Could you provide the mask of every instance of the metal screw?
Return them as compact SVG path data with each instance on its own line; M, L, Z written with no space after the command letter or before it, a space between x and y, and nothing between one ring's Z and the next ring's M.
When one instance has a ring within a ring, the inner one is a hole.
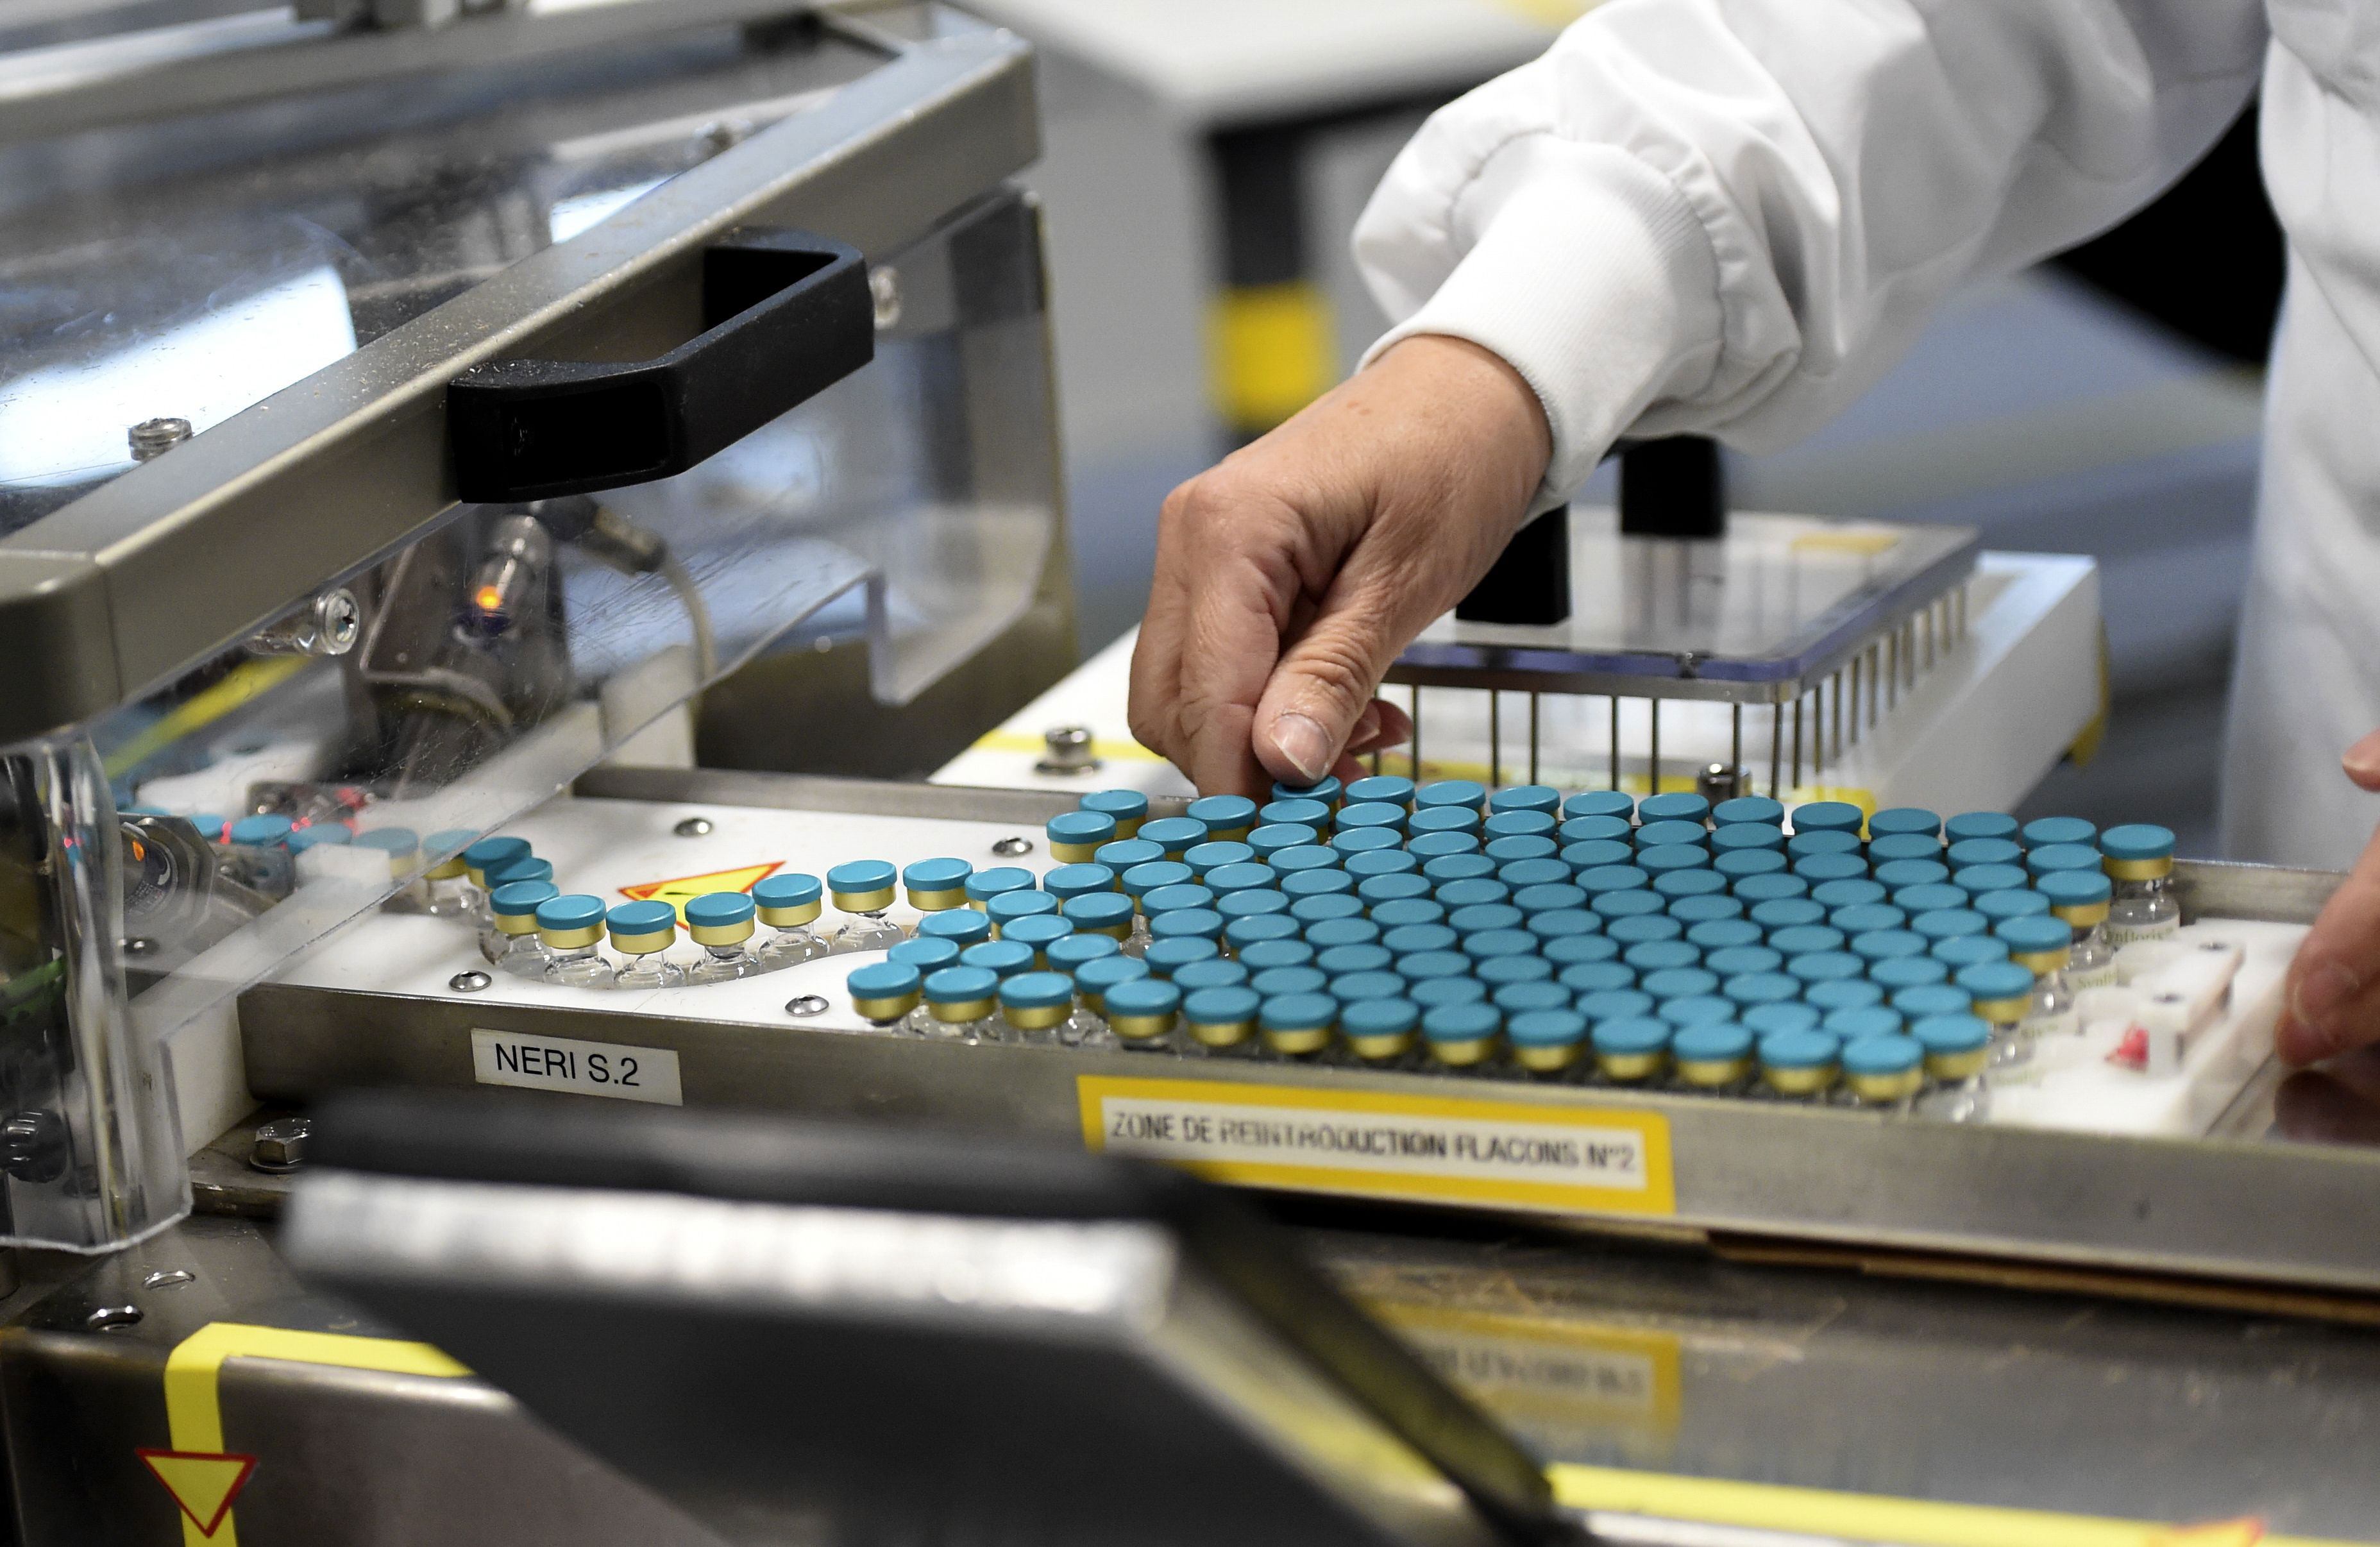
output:
M344 587L333 587L318 594L310 602L249 639L247 648L264 654L334 657L346 655L361 638L361 607L353 593Z
M1099 768L1099 761L1093 754L1091 731L1082 726L1058 726L1045 731L1045 756L1036 764L1037 772L1050 774L1067 774L1090 772Z
M194 1282L197 1275L187 1270L173 1269L155 1271L146 1275L142 1281L142 1286L147 1289L157 1290L176 1287Z
M680 821L674 826L673 831L675 835L689 838L708 835L714 831L714 825L710 819L700 816L692 816Z
M888 265L878 265L868 272L868 285L872 301L873 324L877 331L886 331L897 325L902 316L903 304L897 271Z
M139 1307L131 1305L97 1308L86 1316L85 1324L90 1331L102 1332L123 1330L134 1326L143 1319L143 1313Z
M128 438L131 454L136 462L147 462L190 437L194 432L188 419L174 417L160 417L140 422L128 430Z
M147 937L132 936L122 939L119 943L121 951L127 957L137 958L147 956L156 951L156 942Z
M805 994L788 1001L784 1008L789 1015L806 1017L822 1014L830 1007L828 999L817 994Z
M1697 776L1697 791L1706 800L1715 804L1736 796L1742 791L1743 781L1739 772L1724 763L1713 762L1705 767Z
M697 133L697 142L706 155L715 155L739 143L753 132L754 126L747 119L715 120L703 126Z
M492 980L488 972L473 969L455 973L449 981L449 988L454 992L468 993L483 991L492 985Z
M1015 858L1029 854L1035 847L1033 841L1022 835L1010 835L995 841L990 847L993 854L1004 858Z
M305 1147L311 1129L310 1120L304 1117L285 1117L261 1124L254 1132L249 1163L255 1169L270 1173L285 1173L296 1170L303 1163Z

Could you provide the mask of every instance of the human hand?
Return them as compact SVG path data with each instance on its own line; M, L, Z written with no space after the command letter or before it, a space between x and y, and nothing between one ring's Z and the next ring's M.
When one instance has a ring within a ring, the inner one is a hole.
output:
M1373 695L1396 653L1483 577L1518 527L1550 458L1550 433L1540 402L1523 378L1497 356L1461 339L1421 335L1400 341L1362 372L1267 435L1173 491L1161 511L1155 578L1131 673L1130 725L1140 742L1173 761L1203 792L1258 795L1273 780L1307 784L1331 773L1355 777L1354 754L1402 741L1411 731L1406 714Z
M2277 1052L2285 1062L2304 1065L2380 1041L2380 832L2375 832L2344 884L2323 909L2291 965L2276 1033ZM2352 745L2341 760L2348 777L2366 791L2380 792L2380 730Z

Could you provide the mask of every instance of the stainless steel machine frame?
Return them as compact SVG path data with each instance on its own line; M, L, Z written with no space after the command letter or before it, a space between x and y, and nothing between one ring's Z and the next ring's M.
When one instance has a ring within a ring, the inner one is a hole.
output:
M2135 1138L1900 1118L1847 1110L1589 1087L1451 1080L1440 1077L1238 1060L1198 1061L1049 1047L959 1044L773 1026L730 1025L265 984L249 991L239 1005L248 1081L260 1099L298 1102L354 1085L468 1086L472 1027L673 1048L688 1102L941 1123L1082 1140L1081 1077L1154 1078L1346 1091L1460 1094L1560 1109L1655 1114L1667 1122L1676 1180L1673 1215L1614 1217L1615 1223L2344 1289L2380 1290L2380 1151L2265 1141L2253 1101L2270 1098L2270 1080L2255 1082L2213 1139ZM605 769L580 782L582 794L701 804L1039 822L1070 805L1065 797L747 774ZM2285 920L2309 920L2341 878L2328 873L2188 861L2179 868L2186 912Z
M792 625L846 594L860 598L868 639L923 640L905 653L869 652L877 699L907 702L1021 620L1048 637L1051 585L1065 573L1037 213L1008 179L1038 153L1030 52L1015 38L929 5L853 9L669 3L589 6L567 20L521 12L468 18L443 30L331 35L302 22L267 47L183 33L163 55L101 43L0 67L0 155L55 177L53 140L102 164L176 131L173 111L261 113L260 141L283 121L265 99L460 64L515 63L706 28L725 43L777 37L736 30L764 21L795 23L820 66L764 127L679 128L704 154L666 173L613 218L461 275L330 364L209 426L134 444L136 466L75 472L63 497L0 537L0 645L25 665L0 701L13 818L4 843L13 954L0 1013L38 1031L33 1052L9 1056L9 1096L0 1102L1 1241L112 1250L177 1218L188 1198L164 1039L410 877L310 885L180 960L128 923L127 860L151 852L124 824L93 732L128 706L170 713L212 671L273 654L370 653L376 622L345 589L365 575L378 584L446 531L459 493L447 397L457 379L496 362L659 362L726 327L704 295L711 258L741 233L811 233L859 262L901 258L866 276L856 326L950 350L934 387L887 410L925 415L953 393L996 398L949 459L965 467L902 509L945 548L955 527L1007 588L998 604L926 586L924 625L888 617L881 575L790 525L764 530L809 567L779 586L765 617L723 650L684 566L657 547L630 577L640 597L613 615L666 619L626 643L488 747L436 759L425 830L481 832L542 798ZM764 526L663 481L618 493L616 503L656 531L724 530L729 556ZM954 274L956 245L988 224L994 276ZM1000 393L964 385L998 375Z

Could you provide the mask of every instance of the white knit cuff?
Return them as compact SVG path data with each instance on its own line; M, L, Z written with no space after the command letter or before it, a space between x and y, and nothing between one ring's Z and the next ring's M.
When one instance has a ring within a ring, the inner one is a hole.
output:
M1552 433L1552 456L1536 508L1556 505L1585 481L1613 443L1652 403L1691 393L1708 380L1720 355L1722 324L1715 260L1707 236L1684 198L1668 179L1625 151L1536 134L1515 140L1495 154L1456 201L1453 236L1469 250L1434 296L1366 351L1364 364L1403 337L1424 333L1463 338L1500 356L1528 382L1544 407Z

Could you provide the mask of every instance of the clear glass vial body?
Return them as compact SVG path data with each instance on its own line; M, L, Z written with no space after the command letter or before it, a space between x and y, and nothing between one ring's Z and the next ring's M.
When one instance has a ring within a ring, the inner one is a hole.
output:
M677 919L671 904L656 901L641 901L620 905L610 911L606 920L613 948L625 959L614 974L614 986L625 989L647 989L680 986L686 981L684 968L664 955L676 941Z
M758 921L768 930L755 947L757 957L764 971L782 969L832 954L832 947L815 927L821 915L822 885L815 876L781 871L756 883L752 890Z
M751 897L740 894L720 893L695 898L686 904L685 913L688 933L704 954L686 973L689 984L717 983L756 976L766 970L750 950L756 910Z
M2105 930L2111 950L2142 940L2167 938L2179 930L2182 919L2169 874L2117 881Z
M833 954L850 954L890 949L908 933L886 916L895 900L893 866L883 861L856 861L831 869L825 881L831 903L844 917L828 939Z
M2077 993L2086 989L2114 985L2117 981L2113 946L2109 941L2105 920L2077 927L2066 978L2069 987Z

